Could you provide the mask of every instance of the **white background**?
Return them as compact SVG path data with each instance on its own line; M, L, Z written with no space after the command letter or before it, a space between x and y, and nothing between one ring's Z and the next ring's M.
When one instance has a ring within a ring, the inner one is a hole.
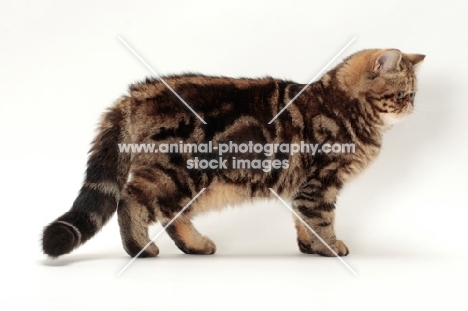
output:
M2 1L0 5L0 138L1 188L0 246L2 251L0 308L133 310L140 309L175 310L313 309L318 310L356 308L363 310L466 309L465 289L467 276L466 177L468 172L466 143L468 102L466 40L468 6L466 1L238 1L28 1ZM339 197L336 230L352 251L345 259L357 273L356 277L336 259L301 255L296 246L292 216L279 202L269 201L199 217L197 227L217 243L218 251L214 256L189 256L181 253L165 233L156 240L162 254L156 259L138 260L118 278L117 273L130 259L122 249L115 216L100 234L72 254L52 262L40 253L41 228L70 208L81 184L89 146L100 114L134 82L151 74L118 40L121 35L160 74L191 72L218 75L259 77L267 75L306 83L355 35L357 39L339 59L365 48L398 48L405 52L426 54L427 58L421 67L415 114L387 133L380 158L362 175L346 187Z

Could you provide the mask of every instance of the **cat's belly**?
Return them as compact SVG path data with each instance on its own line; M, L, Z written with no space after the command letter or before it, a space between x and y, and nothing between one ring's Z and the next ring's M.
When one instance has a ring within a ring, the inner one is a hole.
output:
M250 194L246 187L215 181L207 188L204 192L192 205L190 209L192 213L207 212L209 211L220 210L228 206L236 206L248 201L252 201L253 199Z

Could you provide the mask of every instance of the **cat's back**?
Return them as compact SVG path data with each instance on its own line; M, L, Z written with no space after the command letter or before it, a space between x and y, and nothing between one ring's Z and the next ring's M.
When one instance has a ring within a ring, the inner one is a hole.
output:
M279 85L294 83L290 81L276 79L271 77L253 78L246 78L242 77L238 78L223 76L213 76L197 74L183 74L179 75L172 75L159 78L147 78L143 81L132 84L129 88L131 97L138 99L145 99L154 97L168 92L172 93L169 87L176 91L181 97L186 94L189 98L192 94L203 95L214 95L218 97L223 94L219 92L229 92L232 96L235 92L239 95L245 95L245 93L257 93L277 89Z
M130 85L129 90L129 101L132 106L132 124L145 122L146 126L153 126L177 129L181 127L186 127L192 131L203 124L190 109L196 112L206 123L203 130L208 134L223 131L226 125L237 123L245 119L254 120L259 124L267 124L271 117L275 115L284 101L286 87L294 82L269 77L259 78L236 78L217 76L211 76L194 74L166 76L161 78L148 78L144 81Z

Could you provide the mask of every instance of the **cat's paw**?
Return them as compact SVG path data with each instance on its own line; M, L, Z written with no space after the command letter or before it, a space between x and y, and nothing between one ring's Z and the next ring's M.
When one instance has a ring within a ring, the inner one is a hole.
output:
M205 238L205 244L206 242L204 249L204 253L202 254L214 254L216 251L216 245L211 239L207 238Z
M152 243L143 250L144 247L142 247L135 243L126 243L124 246L125 251L132 257L145 258L153 257L157 257L159 253L159 250L157 246L153 243Z
M191 245L189 248L186 244L176 243L176 244L183 252L187 254L204 255L210 255L215 253L216 251L216 246L214 242L210 239L206 237L203 237L203 238L198 241L197 241L196 245Z
M345 256L349 254L349 251L347 247L344 243L344 242L340 240L336 240L336 242L334 243L329 244L329 245L338 256ZM337 256L332 252L331 252L329 248L322 244L321 243L321 247L317 247L315 251L315 253L319 255L328 257L332 257ZM316 242L319 243L321 242Z
M315 241L315 245L311 244L306 245L300 242L298 243L300 251L306 254L317 254L323 256L330 257L334 257L335 255L329 248L324 245L319 241ZM333 243L329 244L330 248L339 256L346 256L349 254L349 250L343 241L337 240Z

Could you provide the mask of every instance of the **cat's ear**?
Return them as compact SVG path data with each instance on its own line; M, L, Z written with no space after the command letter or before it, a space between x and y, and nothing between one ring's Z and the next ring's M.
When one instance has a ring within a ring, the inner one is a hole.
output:
M420 54L404 54L405 58L409 60L413 66L414 66L420 63L425 59L426 55Z
M395 50L389 50L382 53L376 60L374 64L374 70L377 71L390 71L398 68L399 62L400 62L402 57L402 53L398 50L394 49Z

